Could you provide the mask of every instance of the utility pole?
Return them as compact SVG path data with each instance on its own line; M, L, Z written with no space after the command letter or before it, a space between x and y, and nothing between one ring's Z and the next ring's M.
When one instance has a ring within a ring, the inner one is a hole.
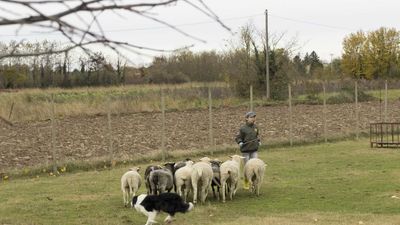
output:
M266 8L265 12L266 26L266 60L266 98L269 99L270 99L270 89L269 69L269 52L268 35L268 12Z

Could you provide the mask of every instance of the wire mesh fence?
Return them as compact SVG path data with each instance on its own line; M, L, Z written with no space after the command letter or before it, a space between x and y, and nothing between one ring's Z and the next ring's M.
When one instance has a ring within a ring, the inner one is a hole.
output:
M369 133L370 123L377 122L393 122L400 121L400 81L381 81L349 80L341 81L332 80L328 81L312 81L294 82L286 87L286 97L279 101L267 100L258 92L249 90L249 97L239 99L231 87L225 84L187 84L181 85L137 87L133 86L110 88L83 88L75 90L57 90L8 93L0 93L1 117L5 120L0 120L0 171L41 165L62 164L79 161L127 161L151 155L156 156L167 156L175 152L196 153L205 149L209 152L218 149L232 148L238 150L234 138L240 126L244 121L244 113L252 109L257 113L257 123L260 130L262 142L267 148L272 143L294 143L308 141L323 140L327 141L338 138L351 136L358 137ZM161 91L164 97L165 114L162 113Z

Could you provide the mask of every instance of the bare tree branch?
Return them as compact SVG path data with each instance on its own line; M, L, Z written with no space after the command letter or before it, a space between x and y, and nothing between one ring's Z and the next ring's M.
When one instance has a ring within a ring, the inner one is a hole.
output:
M6 52L0 53L0 59L11 57L35 56L47 54L56 54L73 50L71 49L80 48L85 52L90 51L87 47L94 44L102 44L107 47L120 54L119 48L127 50L136 54L142 54L140 50L163 52L169 52L188 48L188 46L178 49L172 50L158 49L110 39L106 35L98 18L105 12L110 12L125 11L143 17L160 24L194 40L205 43L205 41L186 32L173 25L150 14L149 10L157 7L175 5L179 0L153 0L153 2L146 2L132 3L128 0L23 0L0 0L0 3L6 3L6 6L1 6L0 10L9 14L9 16L0 15L0 26L17 25L21 25L15 32L19 32L21 28L29 26L43 29L47 29L51 32L58 32L64 36L70 45L57 50L51 50L47 52L38 52L34 53L24 52L17 52L18 45L16 45L10 50ZM182 0L184 2L217 22L224 28L229 31L231 30L221 22L216 14L201 0ZM47 14L43 8L50 5L56 6L60 11ZM17 13L15 9L19 7L29 11L28 15ZM82 24L78 24L72 23L67 19L74 15ZM89 23L87 17L81 17L85 13L89 13L91 18ZM197 4L192 2L197 1Z

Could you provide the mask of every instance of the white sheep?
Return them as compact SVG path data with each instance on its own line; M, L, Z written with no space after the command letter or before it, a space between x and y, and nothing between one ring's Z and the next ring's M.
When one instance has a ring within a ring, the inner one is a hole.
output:
M192 174L193 167L192 169L193 163L193 161L187 161L186 164L186 166L179 168L175 173L175 181L176 191L184 200L186 203L190 189L192 189L191 172ZM183 194L182 192L183 190Z
M192 167L191 179L192 183L193 193L193 203L197 203L197 196L200 195L200 199L203 204L208 194L208 188L210 187L212 180L213 175L213 171L210 163L210 159L207 157L204 158L202 158L200 162L195 163Z
M261 159L255 158L251 158L253 159L248 160L244 167L244 175L245 181L251 181L251 189L258 197L260 193L260 188L262 184L266 165Z
M138 172L140 169L140 167L134 167L122 175L121 180L121 189L123 193L123 201L125 206L128 206L133 196L135 196L137 192L141 185L141 177Z
M238 188L239 177L240 173L240 169L241 163L244 158L244 157L237 155L232 155L234 156L230 156L232 160L228 160L221 164L220 169L220 174L221 178L220 179L221 183L222 195L222 201L225 202L226 191L227 185L229 192L230 200L232 200Z

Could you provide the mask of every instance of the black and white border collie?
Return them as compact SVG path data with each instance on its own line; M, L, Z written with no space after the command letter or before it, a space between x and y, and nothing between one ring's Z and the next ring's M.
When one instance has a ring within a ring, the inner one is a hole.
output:
M172 221L175 213L179 212L184 213L188 212L192 210L194 206L192 203L185 203L179 195L175 193L163 193L159 195L152 195L142 194L138 196L134 196L130 205L135 208L139 212L140 212L148 217L148 219L145 225L150 225L158 222L154 220L160 211L167 213L168 215L164 221L168 223Z

